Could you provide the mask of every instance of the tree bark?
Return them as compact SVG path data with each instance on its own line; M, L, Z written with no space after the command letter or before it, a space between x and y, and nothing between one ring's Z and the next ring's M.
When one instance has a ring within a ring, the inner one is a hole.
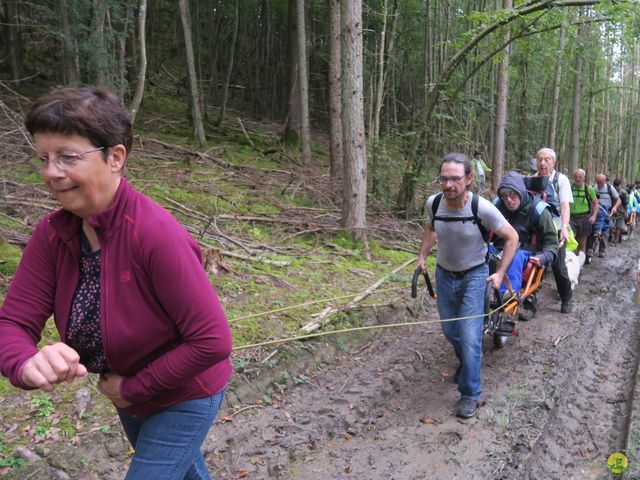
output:
M138 18L139 46L139 63L137 83L135 92L131 107L131 117L132 125L135 121L135 118L140 107L143 97L146 79L147 58L146 53L146 22L147 0L140 0Z
M63 50L64 74L65 82L70 86L77 86L79 83L79 74L76 68L76 56L74 46L74 36L70 24L70 14L67 0L61 0L61 17L64 36L63 41Z
M235 55L235 50L237 41L239 26L239 0L236 0L235 7L235 12L234 27L232 35L232 39L229 52L229 57L225 79L223 86L220 109L218 118L216 122L216 126L220 126L224 117L226 106L233 67Z
M574 74L573 96L571 133L570 144L570 164L569 173L572 174L579 166L580 151L579 153L580 137L581 107L581 98L582 70L583 64L582 51L578 50L576 53L576 60ZM578 38L583 45L586 40L587 28L587 24L581 24L578 33Z
M191 23L188 0L179 0L180 15L183 29L188 72L192 116L192 120L196 135L201 146L206 145L206 139L200 105L198 83L195 65L195 61L191 33Z
M305 4L304 0L296 0L297 22L298 60L298 81L300 88L300 142L303 164L308 165L311 163L310 135L308 82L307 68L305 15Z
M556 58L556 65L554 83L554 91L551 115L551 121L549 131L549 140L548 145L550 149L555 149L557 129L559 104L562 73L562 64L563 54L566 43L566 25L564 22L560 30L559 46Z
M107 2L99 0L93 0L93 5L94 11L92 36L93 44L93 52L91 56L93 58L94 76L96 85L101 86L108 86L108 81L107 54L104 36L104 23L107 11Z
M504 51L502 61L498 67L497 80L496 109L493 147L492 177L492 186L494 187L498 185L504 173L505 153L505 133L507 114L507 108L509 93L509 69L511 45L509 43L510 34L508 26L505 27L504 40L508 45ZM512 0L503 0L503 9L512 9Z
M11 79L15 81L20 79L22 72L22 47L20 27L20 20L18 12L18 8L19 2L15 1L4 1L5 19L5 31L6 45Z
M341 114L341 57L340 12L340 0L330 0L330 31L329 46L330 50L329 65L329 83L330 133L330 177L334 180L338 179L341 175L343 159L343 148Z
M124 100L126 91L126 61L127 39L129 35L129 24L131 23L131 19L133 8L133 3L127 2L126 7L126 13L122 33L120 37L119 64L119 78L118 85L120 92L120 98Z
M382 107L384 88L385 68L386 36L388 13L388 0L383 0L382 5L382 26L378 46L377 71L377 75L372 116L373 116L370 126L369 138L370 142L378 140L380 129L380 115Z
M286 143L298 145L300 138L300 126L301 122L300 101L300 89L298 69L298 61L297 20L295 0L289 0L289 37L288 44L289 50L288 54L289 60L289 87L288 110L285 122L284 134L283 136Z
M341 54L342 76L342 117L344 148L343 203L342 224L352 240L364 240L366 233L366 198L367 172L364 121L363 88L363 47L362 4L360 0L341 0Z

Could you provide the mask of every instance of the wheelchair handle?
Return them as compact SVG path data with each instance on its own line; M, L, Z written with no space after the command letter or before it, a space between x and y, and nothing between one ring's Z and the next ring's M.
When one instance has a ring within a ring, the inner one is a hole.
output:
M422 267L417 267L413 275L411 289L411 298L417 298L417 286L420 275L423 274L427 287L429 294L432 298L435 298L435 293L432 286L429 275L427 270L422 270Z

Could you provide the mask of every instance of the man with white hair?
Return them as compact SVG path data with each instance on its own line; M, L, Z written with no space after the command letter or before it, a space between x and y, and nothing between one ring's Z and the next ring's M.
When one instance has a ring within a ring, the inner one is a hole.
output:
M536 175L548 176L547 195L546 202L555 207L554 220L559 231L560 247L552 268L558 291L561 298L561 313L567 314L571 312L572 288L565 261L566 253L566 243L569 237L570 204L574 202L570 182L567 176L555 170L556 160L556 153L551 148L542 148L536 153L537 171Z

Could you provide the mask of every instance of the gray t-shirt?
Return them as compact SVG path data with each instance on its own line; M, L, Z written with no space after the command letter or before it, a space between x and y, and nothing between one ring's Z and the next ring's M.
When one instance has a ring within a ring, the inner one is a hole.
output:
M611 185L605 183L602 188L599 187L597 183L593 186L599 201L599 204L606 208L608 212L613 206L619 195L616 189ZM611 194L609 194L609 187L611 190Z
M455 272L465 271L484 262L487 251L487 246L477 225L470 221L435 221L434 226L438 238L437 263L444 269ZM479 197L478 210L478 216L485 229L495 231L499 230L507 221L495 206L486 199ZM444 197L440 202L435 216L442 217L473 217L471 202L473 193L469 192L466 205L460 210L451 210L446 207ZM427 199L426 208L426 222L431 225L432 219L432 206L435 194Z

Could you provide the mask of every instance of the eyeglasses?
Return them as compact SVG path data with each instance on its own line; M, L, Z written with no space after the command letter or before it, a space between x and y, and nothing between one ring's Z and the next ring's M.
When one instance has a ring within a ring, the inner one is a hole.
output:
M499 195L501 199L505 200L510 199L514 199L519 198L519 194L516 192L504 192Z
M65 171L75 166L79 159L83 159L87 155L94 152L104 150L104 147L98 147L93 149L77 153L61 153L50 157L42 155L37 157L40 162L40 169L46 169L51 162L59 169Z
M466 175L462 176L450 176L450 177L439 175L441 176L436 177L436 181L440 184L443 185L449 182L456 184L464 178L466 177Z

